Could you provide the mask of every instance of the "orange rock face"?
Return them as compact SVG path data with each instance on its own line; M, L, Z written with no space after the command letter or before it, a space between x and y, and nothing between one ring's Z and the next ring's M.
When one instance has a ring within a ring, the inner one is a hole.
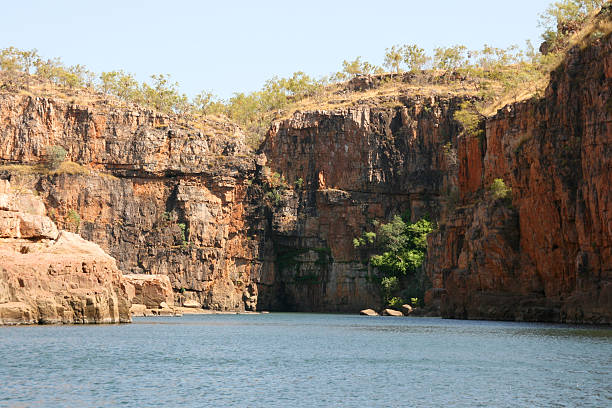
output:
M56 99L40 98L5 93L0 96L0 160L6 163L37 164L42 161L46 146L61 145L68 151L68 159L92 169L104 170L105 174L24 174L6 169L2 174L16 185L37 191L47 206L50 217L62 228L77 231L84 237L97 243L117 259L119 268L126 273L164 274L169 277L177 304L190 299L208 307L221 310L254 310L257 291L251 278L259 269L257 241L247 239L245 200L247 186L245 181L251 177L255 167L253 158L243 141L244 136L236 126L226 122L202 122L196 128L178 119L135 108L113 108L111 103L99 102L77 105ZM0 213L0 233L5 227ZM78 222L69 216L78 213Z
M174 306L174 295L170 281L167 275L135 274L126 274L122 276L128 285L128 292L132 303L144 305L149 309L154 309L159 308L161 304L165 302L168 306Z
M372 227L371 220L385 220L409 210L415 220L427 214L437 218L447 194L456 184L455 161L452 137L458 130L458 124L451 118L463 99L459 97L416 97L402 101L403 105L396 108L363 107L332 111L297 113L290 119L276 123L270 130L263 149L270 171L280 173L292 188L286 190L279 202L274 204L271 216L271 228L267 233L271 240L264 263L264 270L271 271L260 286L260 298L269 308L289 310L358 312L364 308L381 306L380 289L374 282L374 272L367 262L367 256L354 248L353 240Z
M464 205L442 222L439 231L431 236L429 242L428 272L437 291L428 295L432 302L440 301L443 315L450 317L601 323L612 323L612 149L612 112L610 108L610 84L612 80L612 44L609 37L583 50L572 50L567 60L554 72L545 96L540 100L508 105L487 122L484 150L468 138L460 141L459 160L461 165L459 183ZM501 178L512 190L511 204L501 202L484 193L496 178Z
M0 203L3 225L12 224L13 229L4 228L0 240L0 324L69 323L115 323L132 321L129 314L130 302L123 277L113 258L106 254L98 245L84 240L78 235L65 231L58 232L54 223L44 215L44 206L41 199L22 190L14 191L6 180L0 180ZM31 214L23 211L33 211L39 214ZM25 203L21 209L19 202Z

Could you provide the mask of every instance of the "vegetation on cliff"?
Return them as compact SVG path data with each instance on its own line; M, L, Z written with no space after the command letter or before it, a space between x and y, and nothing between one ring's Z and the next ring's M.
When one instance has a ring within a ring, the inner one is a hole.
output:
M406 299L411 298L421 298L424 291L422 282L418 282L427 249L426 237L433 229L433 223L424 217L414 223L410 222L408 213L401 216L395 215L389 223L373 222L374 231L364 232L362 236L354 239L353 245L364 250L367 255L370 264L376 269L378 273L376 278L379 284L384 302L391 305L397 303L401 304L404 300L394 295L399 295Z
M190 99L179 91L179 85L167 74L152 75L150 82L139 82L134 75L120 70L95 74L82 65L65 66L59 58L45 59L35 50L21 50L11 47L0 50L0 68L8 74L3 76L0 89L31 91L31 74L65 89L86 88L167 113L175 113L197 118L207 115L225 115L245 128L249 134L252 147L258 145L272 120L298 110L344 106L375 96L387 97L395 96L416 86L422 92L424 87L454 89L477 96L481 102L473 106L481 115L489 115L508 102L528 98L542 91L547 82L549 72L556 67L568 46L585 43L608 34L611 30L609 19L593 20L593 14L605 4L606 0L564 0L553 3L540 17L540 25L546 29L543 35L544 42L539 52L528 42L522 50L517 45L502 49L485 44L481 50L470 50L462 45L435 48L432 57L416 44L397 44L385 50L383 68L362 60L359 56L352 60L344 60L341 71L316 79L300 71L287 78L271 77L260 90L248 93L238 92L224 102L206 89ZM361 75L373 75L378 77L375 93L355 91L342 82ZM409 77L397 75L404 72L411 73Z

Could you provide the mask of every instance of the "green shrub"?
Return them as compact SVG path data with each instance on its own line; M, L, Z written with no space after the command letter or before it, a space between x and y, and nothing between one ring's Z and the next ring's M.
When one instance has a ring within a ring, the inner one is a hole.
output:
M187 236L187 228L185 223L178 223L178 226L180 230L181 245L182 247L186 247L188 245Z
M434 49L434 67L438 69L447 70L453 70L467 66L467 58L468 48L462 45L456 45L451 47L439 47Z
M463 101L460 106L460 109L455 112L453 116L455 120L459 122L464 129L466 133L474 135L478 134L479 130L480 116L476 108L473 103L468 101Z
M388 306L399 309L401 308L403 304L405 304L404 300L402 298L398 297L392 297L388 302Z
M46 150L45 159L45 164L49 171L53 171L57 170L66 159L67 151L61 146L55 145L47 146Z
M542 38L546 43L548 51L556 51L561 49L567 45L570 35L581 27L585 22L589 14L603 6L607 0L561 0L550 4L546 10L539 15L539 26L545 29Z
M78 233L80 228L81 217L80 217L79 213L72 209L70 209L67 214L66 217L66 222L73 227L74 227L75 232Z
M511 198L511 192L512 192L511 188L507 187L504 181L500 178L496 178L490 186L490 190L494 199L506 199Z
M403 218L397 215L388 223L374 223L376 232L364 232L361 237L355 238L353 242L354 246L368 251L370 264L377 269L379 277L375 280L379 282L382 297L387 305L393 293L397 291L401 282L415 277L420 269L424 260L427 248L427 236L433 229L433 224L425 218L421 219L414 223L410 223L406 214Z

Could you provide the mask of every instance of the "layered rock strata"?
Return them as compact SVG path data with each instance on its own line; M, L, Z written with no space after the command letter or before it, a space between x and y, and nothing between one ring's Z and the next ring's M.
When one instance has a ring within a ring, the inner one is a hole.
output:
M391 108L368 106L340 110L297 113L291 118L277 123L271 129L263 148L267 161L268 173L278 173L286 186L266 186L271 207L268 255L264 267L268 278L260 281L259 296L266 308L287 310L354 312L380 303L380 289L374 282L373 273L362 253L353 247L353 239L372 227L372 220L388 220L391 216L409 211L414 221L426 215L436 219L448 197L455 191L457 170L453 137L460 128L452 116L466 96L400 97Z
M440 229L429 238L428 272L436 289L430 292L428 300L439 303L444 317L594 323L612 323L612 110L610 86L612 79L612 40L608 36L583 49L575 47L552 75L550 83L543 98L509 105L487 120L484 140L470 135L459 137L460 189L462 204L440 223ZM507 200L496 199L487 191L496 178L502 179L513 190Z
M253 173L255 165L241 131L231 123L203 120L195 124L134 107L115 106L107 99L79 104L56 98L33 97L6 93L0 97L0 158L5 164L3 174L15 183L37 191L46 204L51 218L62 228L78 232L85 238L95 242L117 259L119 267L126 273L162 274L169 276L177 304L191 300L216 310L242 310L255 308L256 290L251 283L252 269L258 269L256 241L247 239L245 206L246 182ZM47 171L41 166L47 146L63 146L68 152L67 159L78 164L77 171ZM20 164L17 168L6 166L12 163Z
M95 323L121 323L131 321L129 312L130 302L125 281L113 258L106 254L98 245L84 240L78 235L65 231L58 231L54 223L46 216L44 204L41 199L26 191L12 188L6 180L0 180L0 324Z

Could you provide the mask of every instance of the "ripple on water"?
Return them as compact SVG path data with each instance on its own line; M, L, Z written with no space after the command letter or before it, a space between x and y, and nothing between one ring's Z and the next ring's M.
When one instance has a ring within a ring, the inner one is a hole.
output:
M182 406L186 407L221 406L278 407L295 406L357 406L361 407L448 406L484 407L499 406L612 406L612 330L539 324L425 319L371 318L351 315L273 314L263 315L202 315L179 318L140 318L133 325L14 327L0 328L0 406L60 407L65 406Z

